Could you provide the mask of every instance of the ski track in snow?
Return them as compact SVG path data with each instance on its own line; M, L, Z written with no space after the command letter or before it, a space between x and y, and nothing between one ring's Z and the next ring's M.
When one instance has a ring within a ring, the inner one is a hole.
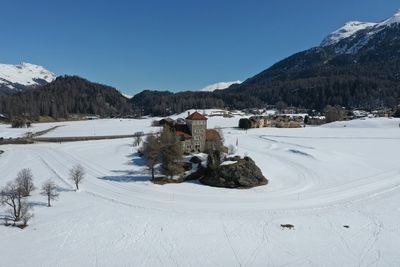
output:
M159 186L145 180L149 175L143 166L134 165L131 157L133 150L130 139L82 142L59 144L9 145L1 147L6 152L0 156L0 186L14 178L18 170L24 167L32 168L37 186L51 177L62 189L59 200L51 208L35 207L35 216L29 227L22 231L0 226L0 245L5 248L4 265L26 266L27 261L15 264L13 251L26 239L35 241L23 245L32 266L225 266L395 266L400 264L400 258L393 245L400 241L400 229L397 224L400 219L400 171L396 159L400 145L398 132L387 131L382 137L381 132L371 130L365 135L365 129L315 129L280 129L256 129L247 133L232 129L225 129L225 142L234 144L239 137L238 153L252 157L270 181L267 186L246 190L232 190L208 187L193 183ZM86 170L86 178L79 191L75 193L72 182L68 180L69 168L80 163ZM290 223L295 226L294 230L283 230L279 224ZM43 200L38 191L32 197L32 201ZM315 138L307 135L315 132ZM345 230L344 224L351 226Z

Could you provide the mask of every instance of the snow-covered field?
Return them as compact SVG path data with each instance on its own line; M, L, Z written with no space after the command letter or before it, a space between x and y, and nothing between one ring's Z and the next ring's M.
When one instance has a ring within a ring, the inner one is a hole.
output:
M163 118L153 117L155 118L137 119L106 119L92 120L72 121L45 123L33 123L31 128L12 129L10 125L0 124L0 138L15 138L25 136L27 132L37 132L49 129L55 126L60 126L44 135L44 137L65 137L88 136L128 135L134 134L136 132L142 132L147 133L159 131L160 129L156 127L151 127L151 122L154 120L159 120ZM222 118L222 116L213 116L208 119L208 127L237 127L239 119L245 116L237 111L237 115L231 118ZM187 111L181 114L170 116L174 119L187 117ZM220 110L213 110L209 109L204 112L211 115L214 112L220 112ZM194 109L189 112L195 111Z
M1 266L400 266L400 256L397 249L400 242L400 169L398 158L400 147L400 119L368 119L299 129L253 129L246 132L228 128L223 131L227 145L238 143L238 154L252 156L270 182L268 185L248 190L233 190L209 187L194 183L155 185L148 181L149 175L128 139L53 144L9 145L0 147L4 152L0 157L0 186L13 179L21 168L32 168L37 186L51 177L61 188L60 199L50 208L45 207L45 198L36 190L30 200L34 207L35 216L25 230L0 226ZM56 136L87 135L94 131L88 125L93 124L98 135L105 133L128 134L137 131L150 131L155 128L148 127L152 119L138 121L101 120L86 122L70 122L50 133ZM67 180L69 169L79 162L87 170L87 177L79 192L73 191L72 183ZM212 117L208 124L224 127L236 126L239 116L232 119ZM282 229L280 224L294 224L294 230Z

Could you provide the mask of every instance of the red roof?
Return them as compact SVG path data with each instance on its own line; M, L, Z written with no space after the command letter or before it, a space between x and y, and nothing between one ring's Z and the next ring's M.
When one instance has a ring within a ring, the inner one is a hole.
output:
M209 141L215 141L220 140L220 136L217 130L213 129L207 129L206 134L206 140Z
M184 139L184 140L191 139L192 137L192 136L184 132L180 131L176 131L176 133L175 131L176 135Z
M196 111L196 112L193 113L189 115L186 119L189 120L207 120L207 118L203 115Z

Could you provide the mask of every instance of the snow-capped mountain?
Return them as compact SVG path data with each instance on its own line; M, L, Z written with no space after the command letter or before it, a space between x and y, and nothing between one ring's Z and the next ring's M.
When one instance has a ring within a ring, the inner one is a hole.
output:
M387 19L377 23L371 22L362 22L354 21L346 23L344 26L333 32L324 39L321 44L321 47L325 47L334 46L336 54L352 54L356 53L363 48L367 46L373 47L368 43L375 41L379 42L386 37L387 33L386 34L385 30L389 30L396 27L400 24L400 9L391 17Z
M49 83L55 80L57 76L53 73L47 70L41 66L28 63L22 63L14 65L10 64L0 64L0 94L11 94L15 92L22 91L27 89L32 88Z
M239 80L235 81L227 82L221 82L209 85L199 90L199 91L210 92L217 90L220 90L225 89L229 87L234 84L240 84L243 82Z
M345 23L345 25L337 30L328 35L321 43L321 46L328 46L333 45L344 39L349 37L353 35L357 32L364 29L375 26L378 23L363 22L355 21L352 21Z
M270 67L252 77L248 78L241 84L220 93L229 106L233 106L237 103L230 103L232 96L240 96L235 99L249 99L248 101L237 106L250 106L257 101L262 100L268 103L275 103L283 101L292 105L317 109L323 109L327 104L354 107L362 109L379 108L383 106L392 107L399 104L400 94L400 73L399 69L400 59L400 12L398 11L391 17L376 23L351 22L328 36L320 45L292 55L274 64Z

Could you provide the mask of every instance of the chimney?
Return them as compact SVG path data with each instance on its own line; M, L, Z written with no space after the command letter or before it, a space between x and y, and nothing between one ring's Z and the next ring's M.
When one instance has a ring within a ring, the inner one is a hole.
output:
M188 111L188 118L190 115L190 111Z

